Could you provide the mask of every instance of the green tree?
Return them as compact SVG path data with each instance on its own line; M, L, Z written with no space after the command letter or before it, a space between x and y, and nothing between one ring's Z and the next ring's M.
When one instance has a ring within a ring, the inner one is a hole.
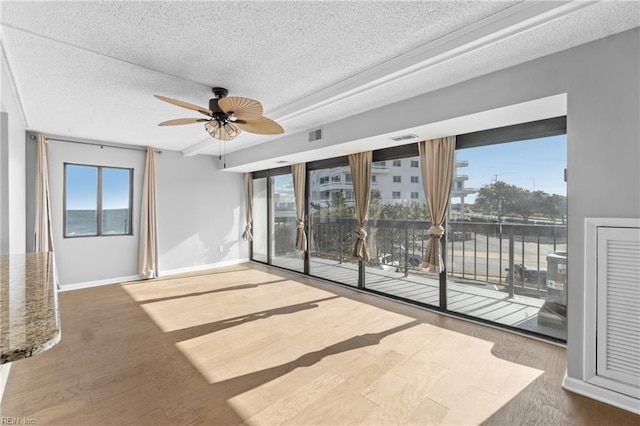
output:
M342 190L332 193L332 198L329 203L329 208L332 215L341 218L348 218L355 217L355 210L354 205L349 205L346 200Z
M476 208L489 215L496 215L500 224L505 214L515 213L514 201L522 196L522 188L511 185L501 181L496 181L479 189L475 202Z
M555 220L560 219L564 225L566 221L566 197L558 194L549 194L540 190L532 192L524 188L518 187L501 181L497 181L489 185L484 186L478 190L478 195L475 202L475 208L481 210L484 214L498 215L498 220L500 223L505 215L513 215L522 217L524 222L527 223L533 215L538 214Z
M565 196L557 194L548 194L544 201L542 205L542 214L546 217L556 220L556 219L560 219L562 224L566 224L566 209L567 201Z

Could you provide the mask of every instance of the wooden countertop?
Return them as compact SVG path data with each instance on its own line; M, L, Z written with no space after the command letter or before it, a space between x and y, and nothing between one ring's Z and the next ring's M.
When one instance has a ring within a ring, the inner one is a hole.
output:
M55 280L53 253L27 253L14 255L0 256L0 364L6 363L29 357L49 349L59 342L61 337L57 291Z

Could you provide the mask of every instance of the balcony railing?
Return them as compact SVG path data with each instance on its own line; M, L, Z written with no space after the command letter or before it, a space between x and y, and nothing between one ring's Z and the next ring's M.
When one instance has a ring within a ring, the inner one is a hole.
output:
M547 254L566 250L566 225L524 224L484 222L450 222L446 226L446 241L443 245L449 279L465 283L487 285L513 296L517 294L544 299L547 293L546 284ZM431 224L427 222L394 220L370 220L367 226L367 246L371 259L367 266L403 272L406 277L410 274L425 274L421 267L428 239L427 231ZM310 256L351 263L356 262L351 256L355 237L356 221L351 218L325 217L313 217L310 221ZM291 228L287 234L295 232L295 222L289 218L285 221L279 222L275 226Z

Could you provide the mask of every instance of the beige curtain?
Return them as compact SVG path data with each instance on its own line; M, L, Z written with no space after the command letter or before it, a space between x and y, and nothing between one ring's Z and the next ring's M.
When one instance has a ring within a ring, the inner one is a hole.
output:
M36 191L35 234L35 239L34 252L54 252L53 243L50 198L48 166L47 143L48 144L46 136L42 135L36 135L37 151L37 168Z
M156 153L150 146L147 150L144 173L142 195L140 229L139 266L139 273L140 277L147 279L158 277L158 239L157 216L157 193L156 170Z
M454 165L454 157L456 137L449 137L419 142L418 146L419 150L423 187L427 201L428 210L431 221L431 226L428 232L429 237L423 267L429 272L440 272L444 270L444 264L442 259L440 239L446 231L443 226L450 197Z
M245 187L245 195L246 199L245 204L245 229L242 235L242 238L247 241L253 241L252 228L252 177L251 173L244 173Z
M304 227L304 209L306 178L306 163L292 164L292 171L296 211L296 237L295 246L298 251L306 251L307 247L307 238Z
M371 166L372 162L372 151L349 155L349 161L352 178L352 185L354 192L357 222L356 234L357 238L354 248L352 256L362 260L370 260L366 247L366 238L367 234L365 230L366 224L368 220L368 211L370 199Z

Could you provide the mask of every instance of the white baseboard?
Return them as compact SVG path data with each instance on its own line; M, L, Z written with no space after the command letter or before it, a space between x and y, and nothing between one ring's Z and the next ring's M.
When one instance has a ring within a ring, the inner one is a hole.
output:
M143 281L138 275L133 275L129 276L117 277L108 279L85 282L72 284L60 285L60 291L66 291L82 289L106 285L117 284L134 281ZM215 263L162 271L159 272L159 277L163 277L168 276L185 273L194 272L223 267L249 262L249 258L243 258Z
M1 364L0 367L0 405L1 403L4 392L8 379L10 369L12 365L11 363L7 363L5 364Z
M137 275L129 275L131 276L116 277L107 279L85 282L70 284L60 285L60 291L66 291L82 289L100 286L106 285L117 284L124 283L122 282L136 281L142 279Z
M628 411L636 414L640 414L640 400L628 396L617 392L576 379L565 376L562 385L564 389L599 401Z
M195 272L211 269L236 265L249 262L249 258L242 258L228 261L224 261L211 264L200 265L189 267L160 271L159 276L160 278L168 276L186 273Z

